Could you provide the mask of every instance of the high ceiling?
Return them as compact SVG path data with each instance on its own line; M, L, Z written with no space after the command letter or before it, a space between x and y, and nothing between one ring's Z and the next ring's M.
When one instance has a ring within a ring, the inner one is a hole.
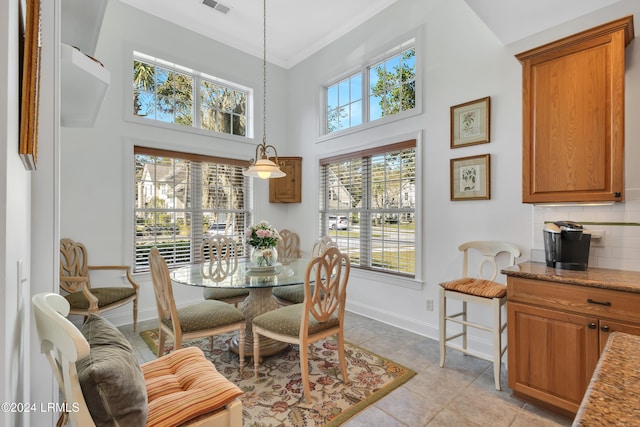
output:
M268 0L266 13L267 23L267 61L288 69L367 20L397 0ZM238 49L261 58L263 54L263 0L221 0L217 3L230 8L226 14L204 4L202 0L119 0L125 3Z
M267 60L288 69L338 38L398 0L268 0L267 5ZM263 2L259 0L205 0L212 3L220 3L215 8L205 5L202 0L119 0L127 4L243 51L261 58L263 54ZM464 0L504 44L508 44L622 0ZM226 15L218 10L228 8Z

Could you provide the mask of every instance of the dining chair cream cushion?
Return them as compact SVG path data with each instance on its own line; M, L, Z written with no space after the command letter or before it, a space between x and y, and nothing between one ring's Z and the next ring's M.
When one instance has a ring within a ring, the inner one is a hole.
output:
M189 332L216 328L238 322L243 322L245 319L241 312L231 305L220 301L212 300L206 300L181 308L177 310L179 320L183 332ZM170 318L165 318L161 321L172 329L172 323Z
M300 321L304 307L303 303L283 307L276 310L270 311L254 318L253 324L277 333L294 337L298 337L300 332L301 323ZM338 316L334 315L324 322L320 322L313 316L309 316L308 335L312 335L328 329L334 328L339 326Z
M148 414L147 395L145 380L139 365L134 351L128 341L116 327L99 315L91 314L81 328L81 332L89 343L90 349L89 356L77 361L76 366L83 395L92 418L96 426L145 426Z

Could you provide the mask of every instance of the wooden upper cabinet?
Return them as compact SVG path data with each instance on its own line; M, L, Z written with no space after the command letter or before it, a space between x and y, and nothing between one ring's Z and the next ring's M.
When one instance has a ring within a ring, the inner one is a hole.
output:
M279 157L278 159L282 170L286 173L286 177L271 179L269 181L269 201L272 203L301 203L301 157ZM276 160L272 158L270 160Z
M516 55L523 68L523 203L532 203L620 201L624 201L624 106L625 84L625 48L634 37L633 16L629 16Z

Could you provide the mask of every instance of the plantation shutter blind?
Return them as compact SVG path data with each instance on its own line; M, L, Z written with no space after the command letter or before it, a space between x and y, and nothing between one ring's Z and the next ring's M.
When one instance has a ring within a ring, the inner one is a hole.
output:
M415 276L415 228L412 224L415 213L415 155L416 139L326 158L320 160L319 192L319 213L320 235L329 235L343 251L347 251L355 267L388 272L409 276ZM349 225L345 231L333 226L334 218L348 217Z
M213 223L215 232L232 236L236 239L239 254L244 255L246 250L243 237L245 229L251 221L251 181L241 173L248 167L248 162L234 159L198 155L136 146L134 150L136 183L134 216L135 222L134 272L149 271L148 256L151 247L156 246L171 268L200 261L199 246Z

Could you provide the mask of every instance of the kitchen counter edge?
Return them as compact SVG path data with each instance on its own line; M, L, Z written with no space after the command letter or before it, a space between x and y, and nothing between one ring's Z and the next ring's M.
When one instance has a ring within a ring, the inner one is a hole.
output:
M640 337L619 332L613 332L609 339L597 366L572 426L615 425L636 425L640 411L640 362L636 355L640 349Z
M575 285L607 289L629 292L640 293L640 271L619 270L615 269L593 268L590 267L583 271L566 270L549 267L544 263L532 262L527 261L501 270L502 273L509 276Z

